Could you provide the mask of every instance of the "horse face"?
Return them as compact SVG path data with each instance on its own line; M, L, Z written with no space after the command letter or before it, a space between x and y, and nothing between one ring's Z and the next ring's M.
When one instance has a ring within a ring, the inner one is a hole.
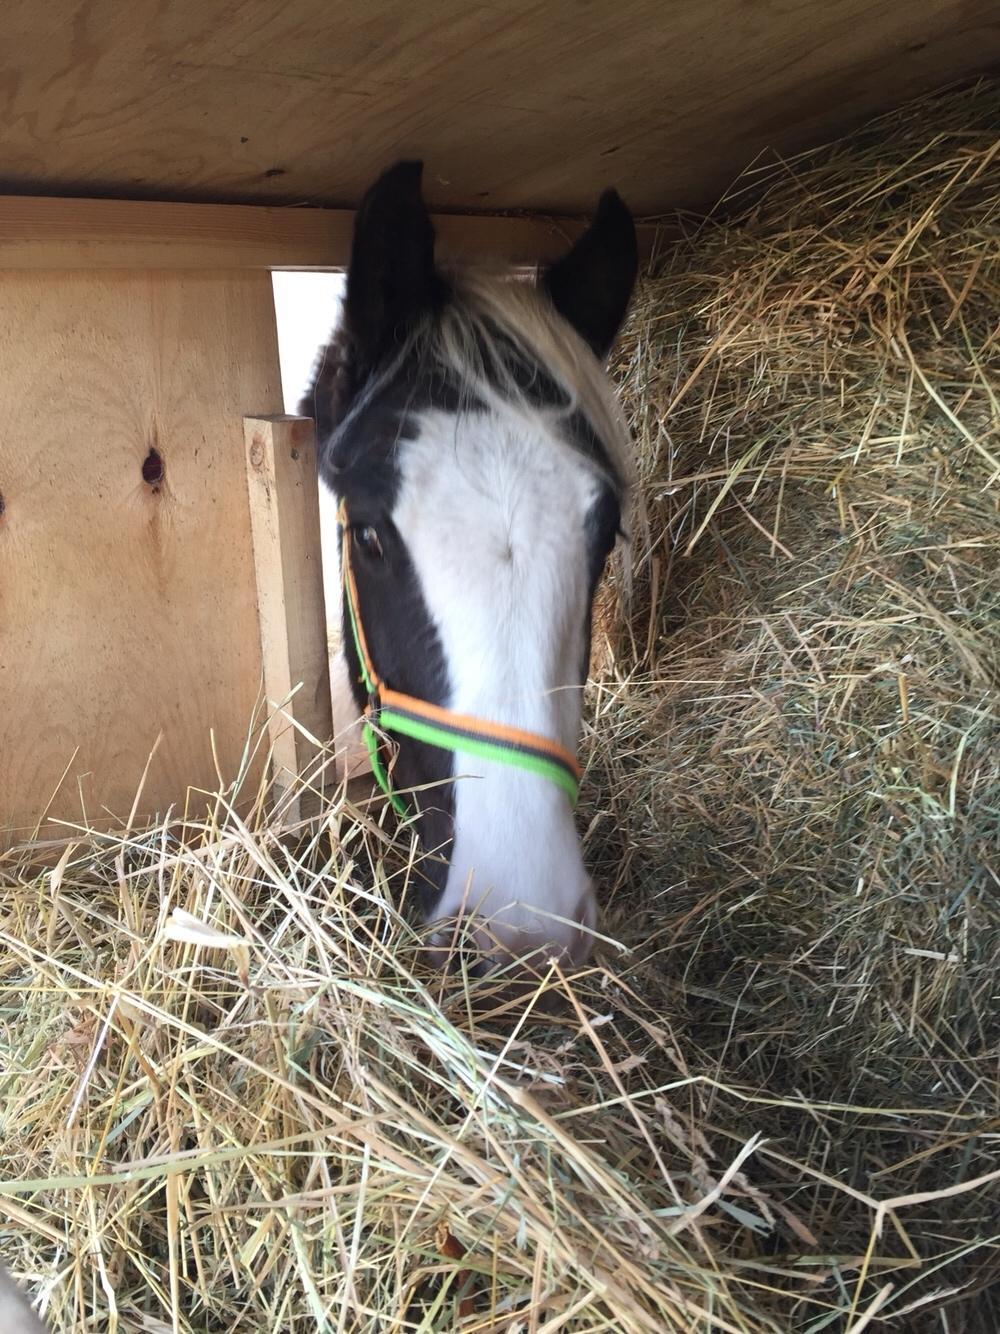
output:
M303 408L317 416L321 476L342 502L353 599L372 665L386 688L444 711L457 736L452 748L428 743L418 735L393 736L392 785L408 791L424 847L425 911L443 948L468 926L475 946L491 958L555 952L578 964L589 952L597 910L566 791L523 759L516 765L482 749L460 720L576 753L594 591L618 532L627 470L627 438L601 367L625 311L636 270L635 232L629 213L615 194L604 195L592 227L535 285L444 276L435 266L433 229L420 194L420 164L401 163L378 181L359 208L342 324ZM359 705L367 692L346 605L345 639Z

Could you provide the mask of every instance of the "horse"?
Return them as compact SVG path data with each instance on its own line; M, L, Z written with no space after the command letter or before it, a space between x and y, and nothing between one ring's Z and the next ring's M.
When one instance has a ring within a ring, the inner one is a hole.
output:
M614 189L603 192L590 225L561 257L528 279L445 267L435 256L435 231L422 194L422 162L405 160L386 170L367 191L357 212L340 321L318 359L300 411L315 418L319 477L337 504L345 651L355 700L363 715L373 771L400 814L413 821L421 847L419 899L436 959L477 957L471 971L524 968L554 957L573 967L587 962L597 924L595 889L585 867L573 810L580 776L577 756L595 591L622 530L632 479L631 439L605 365L627 312L638 270L637 239L633 216Z

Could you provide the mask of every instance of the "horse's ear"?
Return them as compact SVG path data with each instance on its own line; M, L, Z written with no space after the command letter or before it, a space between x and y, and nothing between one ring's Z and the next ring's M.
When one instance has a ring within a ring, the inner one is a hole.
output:
M346 288L345 321L363 376L387 356L421 317L441 304L445 290L434 264L434 230L421 193L422 161L401 161L386 171L368 190L357 212Z
M608 355L625 315L637 275L638 255L635 226L631 213L616 191L608 190L602 195L593 222L566 255L548 268L541 277L541 286L547 291L555 306L602 360Z

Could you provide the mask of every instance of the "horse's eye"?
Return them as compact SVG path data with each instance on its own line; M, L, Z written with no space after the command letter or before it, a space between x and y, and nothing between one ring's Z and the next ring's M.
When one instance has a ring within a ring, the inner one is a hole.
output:
M382 545L377 530L371 525L359 526L354 531L355 541L362 551L368 556L373 559L381 560L384 555Z

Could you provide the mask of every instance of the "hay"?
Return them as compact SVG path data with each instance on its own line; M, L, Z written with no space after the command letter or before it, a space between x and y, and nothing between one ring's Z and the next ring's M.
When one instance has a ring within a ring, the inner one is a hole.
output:
M550 975L527 1012L428 973L406 911L407 845L383 833L380 810L337 800L323 823L292 839L259 811L243 820L218 796L202 818L118 836L76 830L57 868L40 873L14 854L3 860L0 923L0 1253L57 1331L558 1330L805 1332L875 1329L993 1332L1000 1320L987 1288L998 1276L996 1004L998 784L997 672L998 184L1000 94L988 85L927 102L808 159L757 173L742 217L694 225L646 283L617 368L639 443L647 522L629 623L616 632L607 616L588 747L587 849L605 888L610 943L582 978Z
M93 1311L100 1329L172 1328L203 1330L451 1328L464 1301L470 1329L510 1328L512 1310L536 1329L564 1315L566 1328L593 1327L596 1318L636 1332L686 1327L710 1307L722 1316L735 1301L698 1246L696 1200L711 1183L703 1171L693 1196L663 1169L659 1145L675 1117L661 1094L632 1099L624 1082L636 1061L619 1032L623 1023L663 1049L669 1042L652 1015L604 970L571 989L555 969L540 993L567 995L564 1018L534 1018L533 1003L470 1012L465 988L426 970L416 933L393 907L383 839L369 817L341 802L322 829L297 846L265 824L249 829L220 802L216 819L117 839L83 834L49 873L33 878L10 867L3 929L5 1166L0 1191L6 1261L38 1290L54 1330L80 1329ZM685 1145L681 1123L669 1135Z
M738 1139L751 1127L771 1140L755 1158L754 1180L800 1205L821 1252L866 1255L862 1279L845 1275L839 1301L857 1316L899 1261L883 1320L940 1287L925 1321L928 1329L1000 1329L1000 1308L983 1291L999 1275L997 1187L904 1210L899 1229L872 1241L869 1198L942 1190L996 1169L1000 807L998 478L1000 439L1000 90L987 84L906 109L825 152L769 171L740 217L697 225L648 283L617 371L640 445L650 534L630 636L604 648L611 667L597 705L598 789L611 799L591 852L618 884L609 929L642 946L629 980L648 999L659 992L677 1044L693 1067L797 1105L727 1120ZM793 1328L823 1328L800 1307Z

